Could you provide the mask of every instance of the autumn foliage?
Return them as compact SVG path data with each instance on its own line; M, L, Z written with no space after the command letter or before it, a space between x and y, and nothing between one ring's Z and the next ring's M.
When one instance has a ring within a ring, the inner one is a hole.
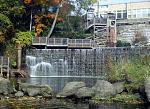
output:
M23 0L24 4L29 5L33 3L38 4L43 4L41 5L46 4L50 3L52 5L57 5L62 1L60 0Z
M24 0L22 1L26 4L31 4L32 2L32 0Z
M46 15L38 15L40 16L36 15L34 16L34 20L35 24L33 28L34 28L35 36L40 36L40 35L44 30L45 29L49 26L51 26L53 21L55 17L55 14L50 14L50 13ZM57 19L57 23L63 22L63 18L59 17Z

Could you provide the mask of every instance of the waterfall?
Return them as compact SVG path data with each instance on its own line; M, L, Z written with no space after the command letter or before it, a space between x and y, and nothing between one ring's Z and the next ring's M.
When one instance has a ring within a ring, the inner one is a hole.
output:
M26 63L27 67L32 66L34 66L36 63L36 57L32 56L26 56Z
M40 63L38 63L34 66L30 66L31 72L30 73L30 77L39 77L44 76L42 77L47 76L53 76L57 75L54 71L52 65L50 63L42 62Z
M63 88L64 86L67 82L76 81L84 81L89 87L94 85L95 84L97 76L95 71L93 65L93 64L97 64L97 62L93 62L94 57L92 48L91 50L84 49L86 50L63 49L33 49L26 52L26 64L30 77L28 80L29 83L36 84L47 84L51 86L56 92Z

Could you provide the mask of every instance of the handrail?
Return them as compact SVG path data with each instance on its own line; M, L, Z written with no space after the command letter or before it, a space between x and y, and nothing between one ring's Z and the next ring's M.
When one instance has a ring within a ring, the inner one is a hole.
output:
M62 38L54 38L40 37L36 37L32 39L32 44L34 45L38 45L53 46L61 46L76 47L93 47L93 41L90 39L76 39Z

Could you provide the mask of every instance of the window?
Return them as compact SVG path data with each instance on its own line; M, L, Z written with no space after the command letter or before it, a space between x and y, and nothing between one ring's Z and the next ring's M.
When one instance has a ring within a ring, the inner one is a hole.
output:
M126 19L127 17L127 15L126 10L120 10L118 11L117 12L117 19Z
M121 13L117 13L117 19L121 19Z
M148 17L150 17L150 9L148 9Z
M141 14L142 18L147 18L148 16L148 9L141 9Z
M136 10L134 10L136 9L132 10L132 18L136 18Z
M125 19L127 18L127 11L125 10L123 10L123 13L122 18Z
M141 14L142 11L143 10L139 9L135 12L137 12L136 16L138 17L136 18L142 18L142 12Z
M123 13L123 19L126 19L127 17L127 13Z
M128 10L128 14L127 12L128 16L129 20L131 17L131 10Z
M117 19L121 19L122 18L121 14L121 10L118 10L117 13Z

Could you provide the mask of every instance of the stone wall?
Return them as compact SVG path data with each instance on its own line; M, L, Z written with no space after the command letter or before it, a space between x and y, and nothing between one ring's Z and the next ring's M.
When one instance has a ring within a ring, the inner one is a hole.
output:
M117 27L117 33L118 37L117 35L117 40L120 40L130 42L132 43L133 38L134 40L135 32L140 32L142 34L146 37L147 37L149 42L150 42L150 24L135 24L133 25L122 25Z

